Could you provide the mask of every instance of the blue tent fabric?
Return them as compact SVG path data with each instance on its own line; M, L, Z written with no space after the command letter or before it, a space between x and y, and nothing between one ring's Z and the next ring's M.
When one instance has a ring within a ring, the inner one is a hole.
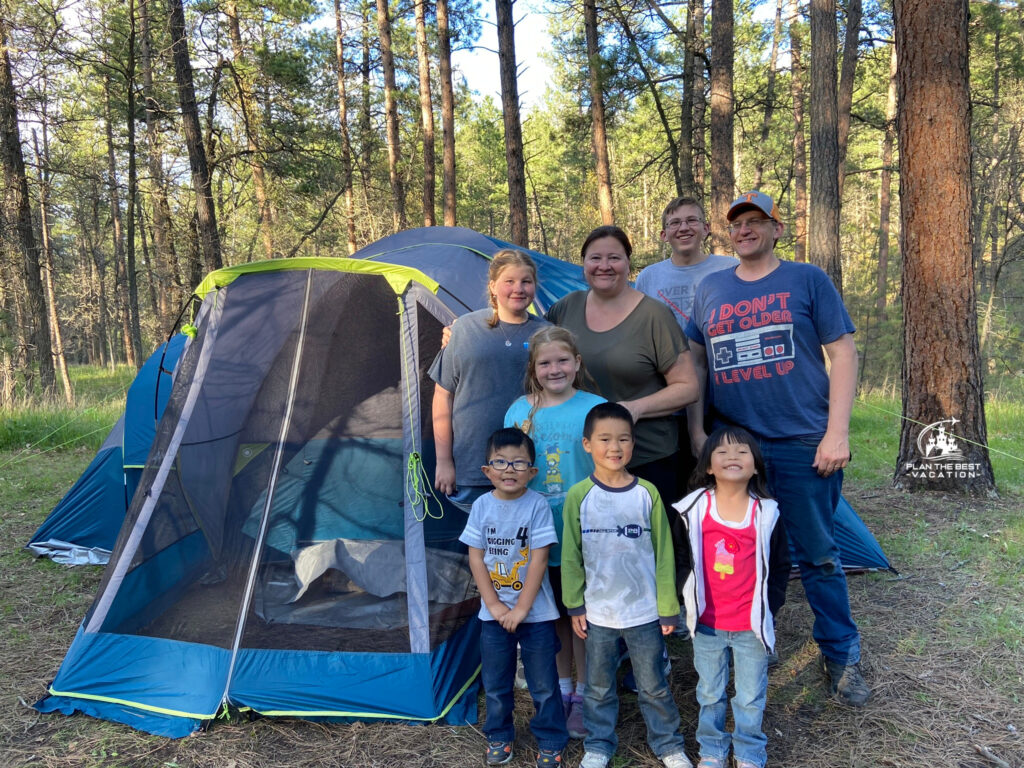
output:
M461 227L425 227L405 230L366 246L355 253L353 257L414 267L442 284L437 296L458 314L487 307L487 266L494 253L506 248L525 251L534 259L538 270L538 284L535 302L539 312L544 314L558 299L573 291L587 288L580 266Z
M34 534L27 547L37 554L64 564L105 564L114 545L155 435L156 424L166 405L171 389L171 373L184 348L187 337L177 333L169 342L160 345L142 366L127 393L125 412L112 429L91 463Z
M835 515L835 540L840 552L841 561L845 570L894 570L877 540L854 510L845 497L841 496Z

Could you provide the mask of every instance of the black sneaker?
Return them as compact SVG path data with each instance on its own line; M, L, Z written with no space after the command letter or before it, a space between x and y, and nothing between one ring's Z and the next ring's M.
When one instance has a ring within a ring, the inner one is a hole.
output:
M554 750L540 749L537 756L536 765L537 768L559 768L562 764L562 755L561 750Z
M491 766L502 765L509 762L513 756L513 746L512 742L493 741L489 743L486 753L486 765Z
M820 666L830 680L830 691L839 702L848 706L858 708L865 706L871 694L870 689L863 677L859 663L844 665L820 655Z

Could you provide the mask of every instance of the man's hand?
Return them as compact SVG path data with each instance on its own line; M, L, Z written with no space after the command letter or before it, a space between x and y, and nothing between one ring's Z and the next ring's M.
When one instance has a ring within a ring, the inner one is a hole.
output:
M848 435L836 435L827 431L818 445L813 466L821 477L827 477L847 466L851 458Z

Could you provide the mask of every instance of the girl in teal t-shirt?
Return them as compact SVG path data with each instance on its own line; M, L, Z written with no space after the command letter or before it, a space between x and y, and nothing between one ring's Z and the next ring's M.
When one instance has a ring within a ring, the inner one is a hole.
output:
M532 437L536 446L539 471L528 487L546 496L551 506L559 542L549 550L549 574L560 613L556 627L562 648L556 659L560 685L567 714L570 736L581 739L585 733L582 723L582 697L585 674L584 643L573 634L561 597L560 557L563 519L562 510L566 493L571 486L589 476L593 470L593 462L582 446L583 424L588 411L606 398L581 390L585 374L573 333L557 326L547 326L533 334L529 343L529 357L524 388L527 394L513 402L506 413L504 423L521 429ZM573 690L571 674L574 660L578 682Z

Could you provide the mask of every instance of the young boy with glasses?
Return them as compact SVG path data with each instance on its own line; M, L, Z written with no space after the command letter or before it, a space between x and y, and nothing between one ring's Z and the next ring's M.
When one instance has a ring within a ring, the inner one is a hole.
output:
M488 742L486 764L501 765L512 759L515 734L513 722L513 696L518 644L535 713L529 724L538 744L537 768L555 768L560 762L568 737L555 660L559 645L554 624L559 615L547 574L548 549L558 541L549 504L544 497L526 486L537 473L535 447L530 437L516 428L505 428L492 433L487 444L487 463L480 468L494 488L474 501L460 541L468 546L470 568L481 597L481 676L486 696L486 718L483 730Z

